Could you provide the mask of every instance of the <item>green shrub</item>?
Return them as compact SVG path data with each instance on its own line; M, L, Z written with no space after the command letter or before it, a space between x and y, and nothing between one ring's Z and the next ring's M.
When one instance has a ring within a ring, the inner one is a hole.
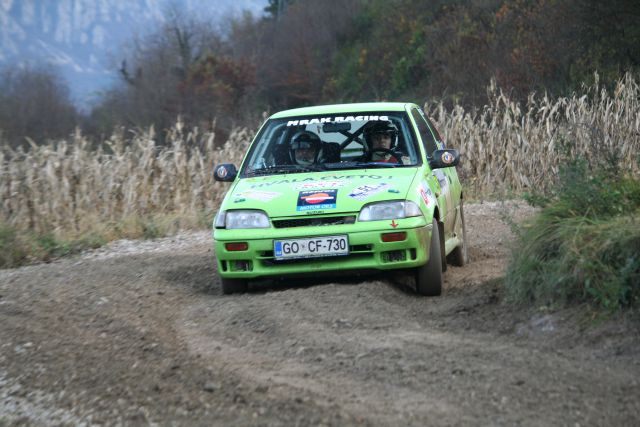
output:
M96 248L105 244L107 239L96 233L91 233L71 239L64 239L57 237L53 233L37 234L31 231L19 230L6 225L0 225L0 268L11 268L37 261L46 261L80 252L85 249Z
M535 302L545 305L564 305L576 302L588 302L596 306L613 311L628 306L637 305L640 301L640 180L625 173L616 155L605 152L596 159L577 158L571 154L570 148L564 147L563 157L567 163L558 174L556 187L547 194L531 193L526 196L528 203L541 208L538 215L518 229L518 238L509 263L505 283L509 299L518 302Z
M0 268L10 268L40 261L50 261L54 259L78 253L87 249L100 247L110 241L123 238L130 239L151 239L174 234L180 230L191 229L205 229L211 226L213 211L201 210L195 215L160 214L143 216L137 215L132 215L120 221L106 222L96 222L91 230L80 233L58 233L49 232L43 233L11 227L0 222Z
M0 268L10 267L22 264L26 259L29 251L19 237L17 232L12 228L2 224L0 224Z
M564 305L574 302L588 302L607 309L614 310L640 302L640 223L637 216L619 216L606 220L595 220L584 217L562 218L543 211L523 232L510 261L505 282L508 294L514 300L520 302L533 301L545 305Z

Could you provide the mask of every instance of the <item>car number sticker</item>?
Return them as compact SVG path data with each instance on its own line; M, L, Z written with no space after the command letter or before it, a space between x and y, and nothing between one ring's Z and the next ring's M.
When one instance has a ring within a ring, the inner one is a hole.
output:
M346 182L343 179L342 181L338 180L330 180L332 181L325 180L320 181L298 183L293 186L294 189L301 190L320 190L338 188L344 186Z
M388 183L381 183L380 184L366 185L362 185L355 188L350 192L349 197L353 198L357 200L362 201L366 199L391 187Z
M336 236L320 236L311 238L307 238L280 240L274 240L274 258L279 259L310 258L332 256L349 255L348 237L344 235Z
M339 190L332 189L327 190L311 190L299 192L297 204L297 211L317 210L332 209L336 208L337 192Z
M432 202L433 204L433 194L431 190L428 186L426 186L423 184L421 184L419 189L420 193L421 196L427 206L429 206Z
M255 190L249 190L251 191L246 191L234 194L235 199L250 199L259 201L264 202L268 202L281 195L281 193L275 192Z

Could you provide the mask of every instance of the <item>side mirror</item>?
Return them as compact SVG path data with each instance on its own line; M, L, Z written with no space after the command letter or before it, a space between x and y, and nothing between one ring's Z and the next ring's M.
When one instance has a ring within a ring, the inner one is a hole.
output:
M215 168L214 177L216 181L226 182L230 182L234 181L234 180L237 175L237 170L234 164L220 164Z
M460 158L459 152L454 149L440 149L434 151L431 158L429 160L429 164L432 169L437 169L455 166L459 164Z

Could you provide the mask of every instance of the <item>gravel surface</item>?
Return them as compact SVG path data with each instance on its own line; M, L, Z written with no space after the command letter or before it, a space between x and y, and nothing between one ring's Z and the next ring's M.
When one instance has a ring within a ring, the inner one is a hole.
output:
M407 425L640 425L640 322L629 314L605 321L594 319L584 306L552 312L540 307L513 307L504 303L500 284L511 239L509 221L519 221L533 212L523 204L500 202L464 205L470 241L471 264L447 269L442 297L420 298L400 278L391 276L258 283L248 294L223 296L214 267L211 232L186 233L152 241L121 241L72 258L0 272L0 425Z

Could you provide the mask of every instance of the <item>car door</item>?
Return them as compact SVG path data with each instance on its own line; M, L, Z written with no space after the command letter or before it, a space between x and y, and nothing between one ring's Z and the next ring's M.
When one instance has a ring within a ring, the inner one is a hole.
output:
M455 167L450 167L442 170L447 177L450 188L449 192L451 200L451 208L450 215L448 215L448 225L454 234L456 225L459 220L461 200L462 196L462 187ZM447 148L444 140L432 121L425 115L425 119L435 135L437 144L439 149L443 149Z
M451 192L451 182L446 170L451 168L439 169L427 172L427 176L424 177L429 184L435 189L435 193L438 200L438 204L440 211L440 220L444 223L445 233L445 240L452 233L454 220L454 216L449 214L454 210ZM431 158L434 151L439 148L436 138L429 125L426 118L420 109L412 108L411 113L420 134L420 138L428 158Z
M442 169L449 178L449 182L451 186L451 190L452 198L454 206L458 206L461 194L461 187L456 167L449 167L449 168ZM423 114L436 139L436 142L439 149L443 149L447 148L444 140L436 127L430 119Z

